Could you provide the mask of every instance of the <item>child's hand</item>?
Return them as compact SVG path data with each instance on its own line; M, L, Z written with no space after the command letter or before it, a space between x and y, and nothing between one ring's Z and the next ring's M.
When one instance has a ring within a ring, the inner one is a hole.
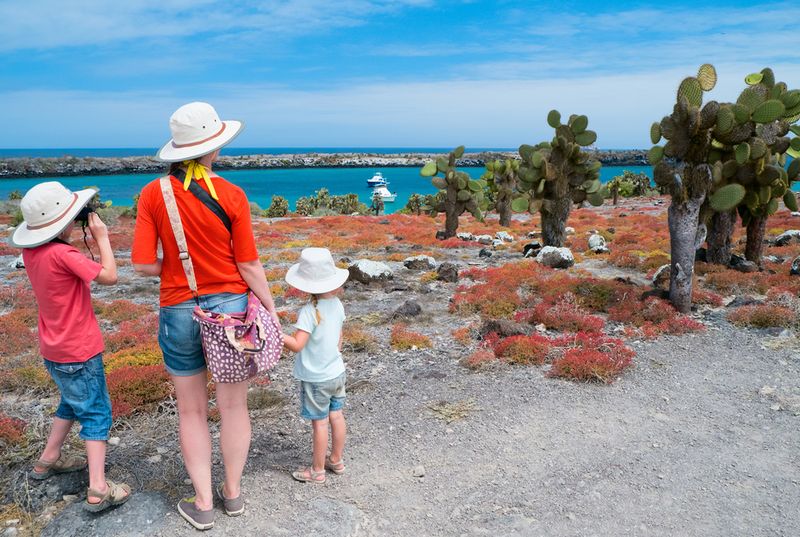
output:
M92 236L96 242L108 239L108 230L106 225L94 211L88 215L88 226Z

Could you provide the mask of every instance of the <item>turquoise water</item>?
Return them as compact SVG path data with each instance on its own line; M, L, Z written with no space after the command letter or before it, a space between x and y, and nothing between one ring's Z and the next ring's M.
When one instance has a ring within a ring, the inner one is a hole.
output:
M385 212L389 214L403 208L412 193L432 194L437 191L431 184L430 179L419 175L419 168L371 167L367 168L305 168L222 171L221 175L244 189L249 199L264 208L269 207L272 195L281 195L288 199L292 210L297 197L313 195L315 191L325 187L334 195L357 193L362 202L369 204L371 190L366 187L366 180L379 170L389 182L389 189L398 195L396 201L385 205ZM111 200L114 205L131 205L133 197L143 186L157 177L153 174L133 174L129 175L108 175L23 179L0 179L0 199L6 199L10 192L17 190L23 193L37 183L49 180L56 180L73 190L94 186L100 187L102 200ZM602 167L601 180L605 182L622 173L626 169L636 173L643 172L652 178L652 168L648 166L626 166L622 167ZM473 177L478 178L484 171L483 167L462 168Z

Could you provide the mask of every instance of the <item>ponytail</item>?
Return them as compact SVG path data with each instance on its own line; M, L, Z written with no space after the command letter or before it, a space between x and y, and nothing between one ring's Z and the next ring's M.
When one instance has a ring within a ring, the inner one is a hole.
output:
M317 324L318 325L320 324L322 320L318 307L318 297L315 293L311 295L311 300L315 310L315 316Z

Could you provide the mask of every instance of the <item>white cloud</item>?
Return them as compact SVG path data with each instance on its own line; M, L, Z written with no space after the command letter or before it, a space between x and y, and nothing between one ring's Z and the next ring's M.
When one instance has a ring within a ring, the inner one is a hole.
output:
M602 75L573 79L444 81L438 82L364 84L317 91L299 91L276 86L216 86L212 92L177 96L164 92L103 93L43 91L0 94L7 111L3 117L17 128L0 133L0 147L83 147L156 146L168 138L167 120L172 111L188 100L203 99L213 103L223 117L245 119L247 128L236 144L240 146L433 146L511 147L549 139L553 134L544 121L548 110L558 108L563 114L580 113L589 115L591 127L599 133L598 146L606 148L647 147L649 125L671 111L680 79L694 72L694 67L636 74ZM734 100L743 86L742 76L753 69L749 65L719 64L720 82L709 98ZM780 79L800 81L800 65L773 65Z

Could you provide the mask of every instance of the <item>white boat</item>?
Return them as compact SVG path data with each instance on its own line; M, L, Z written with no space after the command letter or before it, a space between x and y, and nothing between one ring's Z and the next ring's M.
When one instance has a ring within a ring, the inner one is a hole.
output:
M387 187L383 185L373 187L373 197L377 192L385 203L394 202L396 198L396 193L391 193Z
M374 176L367 180L367 186L371 188L379 186L384 186L388 185L388 181L383 177L381 172L375 172Z

